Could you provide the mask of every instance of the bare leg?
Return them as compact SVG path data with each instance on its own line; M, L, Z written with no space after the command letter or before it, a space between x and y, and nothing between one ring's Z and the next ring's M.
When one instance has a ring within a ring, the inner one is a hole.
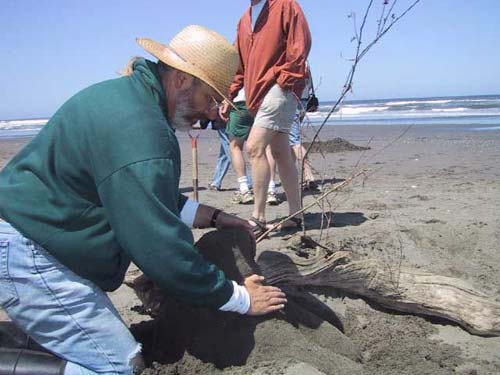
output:
M271 149L276 161L282 184L288 200L290 214L294 213L301 208L300 201L300 195L297 169L291 155L288 134L286 133L276 133L271 142Z
M293 159L295 160L295 159L299 161L299 169L302 165L302 157L306 152L305 148L301 144L297 144L297 145L292 146L293 153L292 154ZM315 180L310 164L307 158L306 159L304 165L304 181L306 182ZM299 175L300 177L300 172Z
M270 171L270 181L276 182L276 162L272 153L270 145L269 144L266 148L266 156L269 163ZM273 185L273 189L274 191L274 187Z
M246 169L245 162L243 154L243 148L244 140L236 139L231 139L230 144L230 149L232 164L232 166L238 178L246 175Z
M270 144L273 137L276 132L269 129L259 127L254 125L251 130L247 142L247 149L249 156L251 165L254 194L254 206L252 216L261 221L265 221L265 212L267 192L270 178L270 170L269 163L266 156L266 147Z

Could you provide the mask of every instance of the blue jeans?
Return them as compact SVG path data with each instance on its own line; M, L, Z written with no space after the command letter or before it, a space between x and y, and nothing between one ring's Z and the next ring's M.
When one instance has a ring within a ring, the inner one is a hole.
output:
M298 120L298 116L296 114L296 118L294 120L290 129L289 136L289 142L291 146L299 145L301 142L300 125Z
M228 170L231 163L231 159L229 145L229 140L227 135L224 129L218 129L217 131L219 135L220 143L220 150L212 182L211 184L219 189L221 188L222 182Z
M223 178L224 178L228 170L231 163L231 157L229 143L229 139L225 129L217 129L219 136L221 145L219 155L216 166L212 183L210 184L220 189L221 187ZM251 174L248 167L246 169L246 174L249 188L252 184Z
M133 337L105 292L90 281L80 277L60 263L39 245L23 236L6 222L0 220L0 305L7 313L12 321L40 345L67 361L65 375L132 374L130 362L140 351L140 346Z

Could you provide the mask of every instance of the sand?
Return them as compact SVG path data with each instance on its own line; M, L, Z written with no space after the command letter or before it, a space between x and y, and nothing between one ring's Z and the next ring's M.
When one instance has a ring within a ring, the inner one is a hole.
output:
M369 171L342 191L332 194L325 205L325 210L332 212L331 228L320 231L321 210L313 207L306 215L308 234L324 242L348 249L361 256L374 257L391 265L417 268L465 280L500 302L499 245L500 233L500 131L475 132L465 127L427 126L414 127L407 131L400 126L335 126L322 131L321 140L325 141L340 137L358 146L370 147L369 150L311 154L312 165L326 183L347 179L358 167L367 167ZM233 315L225 327L197 325L197 335L204 335L207 344L227 333L232 353L229 362L201 361L208 358L201 349L182 351L165 363L151 363L145 374L303 374L307 375L324 374L500 374L500 338L475 337L449 322L387 311L354 296L347 296L329 288L318 288L310 292L333 310L341 324L318 321L314 324L291 324L277 316L257 320ZM216 132L207 130L199 133L200 201L246 217L251 215L251 207L229 203L236 186L234 173L230 170L223 184L224 191L218 192L207 190L219 150ZM124 286L110 295L128 325L156 326L158 322L143 314L137 299L129 287ZM182 190L189 195L191 191L191 151L187 134L179 133L183 159ZM290 235L275 234L258 245L257 252L285 248L292 240ZM1 140L0 145L0 164L5 162L24 142L20 140ZM268 209L268 220L279 218L288 212L286 202ZM195 237L199 238L205 231L195 230ZM304 203L311 202L312 196L305 195ZM162 334L168 338L168 326ZM135 275L137 271L131 268L130 275Z

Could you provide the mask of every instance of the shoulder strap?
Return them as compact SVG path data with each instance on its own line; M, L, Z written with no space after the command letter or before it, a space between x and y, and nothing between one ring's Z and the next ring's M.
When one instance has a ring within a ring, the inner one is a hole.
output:
M310 80L312 95L315 96L315 92L313 80L312 71L310 67L309 61L307 59L307 65L309 69Z

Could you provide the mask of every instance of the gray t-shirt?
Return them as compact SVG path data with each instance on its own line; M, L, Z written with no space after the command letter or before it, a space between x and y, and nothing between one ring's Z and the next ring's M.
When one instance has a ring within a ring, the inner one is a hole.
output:
M260 2L254 5L252 5L251 13L252 25L252 30L256 29L255 28L256 21L258 18L267 0L261 0Z

